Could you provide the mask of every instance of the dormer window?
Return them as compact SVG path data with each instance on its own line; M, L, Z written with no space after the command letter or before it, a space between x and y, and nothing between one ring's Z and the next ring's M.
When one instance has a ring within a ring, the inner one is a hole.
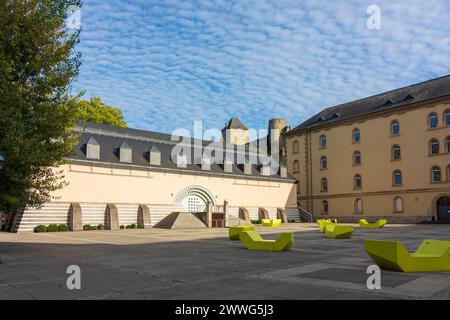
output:
M161 154L159 150L156 146L152 146L150 150L149 151L149 159L150 165L160 166L161 164Z
M185 152L180 152L177 156L176 154L175 163L178 168L187 168L187 156L183 153Z
M228 173L232 173L233 171L233 161L228 158L225 158L224 163L224 171Z
M124 162L131 163L132 161L132 150L130 146L124 141L120 146L119 149L119 156L120 162Z
M382 106L390 106L394 104L391 100L387 100Z
M271 174L271 166L269 165L262 165L261 168L261 175L266 176L270 176Z
M92 137L90 137L86 144L86 157L90 159L100 159L100 146L96 140Z
M210 158L208 157L202 157L201 166L202 170L205 170L210 171L211 169L211 162L212 162Z

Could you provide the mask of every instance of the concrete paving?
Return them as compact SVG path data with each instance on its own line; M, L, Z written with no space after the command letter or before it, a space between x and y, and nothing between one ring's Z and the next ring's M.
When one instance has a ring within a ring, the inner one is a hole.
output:
M450 225L390 225L380 230L363 230L356 227L352 239L329 239L319 233L315 224L293 223L277 228L256 227L265 238L275 239L280 232L290 231L295 233L295 244L291 251L279 253L247 251L239 241L228 241L226 229L203 229L175 230L153 229L26 234L0 233L0 299L450 299L450 272L434 273L405 273L381 271L381 290L368 290L366 268L373 263L363 250L363 239L401 240L409 250L413 251L425 239L450 240ZM66 283L67 277L66 270L69 265L78 265L81 269L81 290L68 290Z

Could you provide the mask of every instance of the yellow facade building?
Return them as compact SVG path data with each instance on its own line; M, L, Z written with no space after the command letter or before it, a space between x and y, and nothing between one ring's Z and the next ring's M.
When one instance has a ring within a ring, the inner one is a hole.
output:
M316 218L327 216L335 217L342 221L356 221L364 216L386 218L391 222L450 221L450 75L326 109L284 134L288 172L299 181L297 192L298 204L302 212L309 212Z

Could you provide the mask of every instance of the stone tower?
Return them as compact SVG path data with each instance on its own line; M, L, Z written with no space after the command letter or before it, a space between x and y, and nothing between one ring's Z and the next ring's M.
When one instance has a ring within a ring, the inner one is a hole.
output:
M248 143L249 141L248 128L237 118L232 118L226 123L222 131L222 135L224 140L228 143L239 145L243 145Z
M287 130L286 119L282 118L274 118L269 121L268 130L268 139L269 137L268 144L269 150L271 154L276 150L272 150L272 141L277 141L278 142L279 150L283 150L284 145L284 141L282 141L281 136L281 134Z

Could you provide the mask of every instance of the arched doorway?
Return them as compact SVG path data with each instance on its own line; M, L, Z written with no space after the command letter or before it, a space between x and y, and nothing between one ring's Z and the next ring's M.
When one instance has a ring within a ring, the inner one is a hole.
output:
M185 188L180 191L175 197L174 202L175 205L182 207L188 212L196 213L200 212L204 212L208 203L211 203L214 207L216 203L215 199L211 193L205 188L197 185L193 185Z
M440 221L450 222L450 196L445 196L438 199L436 205L437 220Z

